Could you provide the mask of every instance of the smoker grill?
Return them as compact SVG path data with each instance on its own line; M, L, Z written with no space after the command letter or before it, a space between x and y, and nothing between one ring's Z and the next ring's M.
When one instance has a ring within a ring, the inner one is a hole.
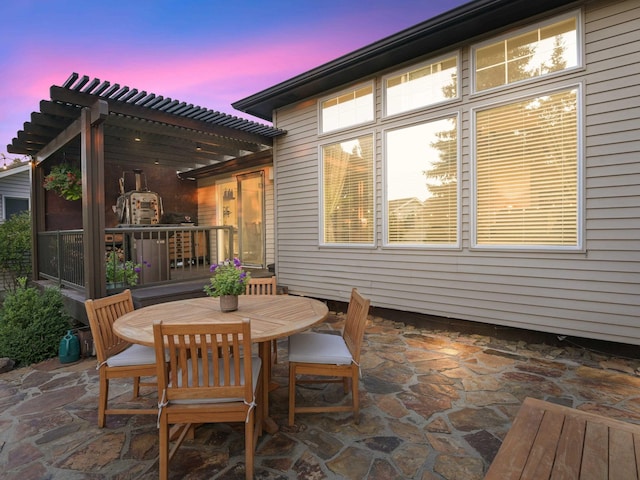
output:
M159 224L163 213L162 200L159 194L148 190L146 183L146 175L144 178L144 190L142 184L142 180L143 174L141 169L134 169L135 179L135 190L131 191L125 193L125 174L119 179L120 191L115 210L119 223L127 225L155 225Z

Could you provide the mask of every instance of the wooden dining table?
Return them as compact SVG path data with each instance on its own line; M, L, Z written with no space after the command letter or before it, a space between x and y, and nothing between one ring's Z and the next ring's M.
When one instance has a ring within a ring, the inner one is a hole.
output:
M134 310L118 318L113 325L114 332L120 337L132 343L150 346L154 346L153 324L156 320L171 323L193 324L215 322L235 322L246 318L250 319L252 342L259 344L259 353L263 363L263 403L265 415L265 429L270 433L277 431L277 425L269 416L269 387L271 379L271 342L305 330L325 320L329 314L327 304L315 299L291 295L267 295L263 296L241 295L238 299L238 310L231 312L221 312L219 298L203 297L175 301L153 305Z
M640 425L625 422L604 416L532 398L526 398L487 473L484 480L636 480L640 478Z

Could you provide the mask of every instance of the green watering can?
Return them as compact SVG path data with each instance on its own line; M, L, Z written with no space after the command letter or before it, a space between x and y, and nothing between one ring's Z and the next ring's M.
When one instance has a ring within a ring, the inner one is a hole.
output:
M80 346L79 341L77 336L73 334L71 330L68 330L67 334L63 337L60 343L59 350L59 359L61 363L69 363L74 362L79 360L80 354Z

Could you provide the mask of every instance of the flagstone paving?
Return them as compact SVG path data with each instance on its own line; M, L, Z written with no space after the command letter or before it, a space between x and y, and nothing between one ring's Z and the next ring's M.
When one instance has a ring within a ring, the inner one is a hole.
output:
M361 421L356 425L349 414L308 414L296 416L296 426L287 426L287 385L286 342L280 342L279 363L274 366L274 380L283 386L271 392L271 414L280 427L276 434L263 434L256 451L256 479L366 479L481 480L525 397L535 397L640 424L640 360L614 357L573 346L559 347L413 327L371 316L363 345L361 391ZM7 480L154 479L158 476L156 419L154 415L108 416L106 429L96 427L98 381L94 358L63 366L55 359L0 375L0 477ZM195 438L184 443L170 464L170 479L244 479L243 425L207 425L197 428ZM156 403L154 389L143 390L143 398L131 401L131 382L111 381L111 402L148 406ZM342 391L339 384L324 388L316 385L298 388L300 401L342 401ZM342 314L333 314L319 329L340 330L343 318Z

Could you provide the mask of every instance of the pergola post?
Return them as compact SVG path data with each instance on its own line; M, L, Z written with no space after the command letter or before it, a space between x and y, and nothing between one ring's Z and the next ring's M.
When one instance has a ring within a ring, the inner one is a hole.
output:
M81 114L81 151L83 236L85 293L87 299L103 298L106 294L106 269L104 259L104 242L105 220L104 208L105 202L104 141L104 120L108 114L108 103L103 100L99 100L90 108L83 108Z

